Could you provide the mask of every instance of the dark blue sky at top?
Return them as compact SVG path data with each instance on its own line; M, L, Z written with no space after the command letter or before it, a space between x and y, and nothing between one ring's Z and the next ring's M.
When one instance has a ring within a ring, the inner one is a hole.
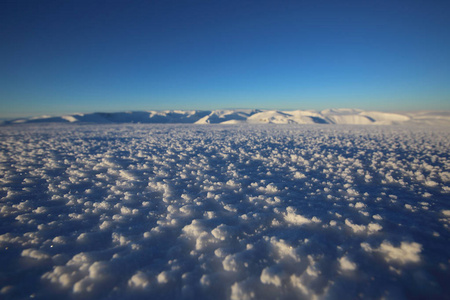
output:
M166 109L264 108L269 109L320 109L336 107L350 107L379 110L450 109L450 1L200 1L193 0L135 1L46 1L2 0L0 4L0 117L79 112Z

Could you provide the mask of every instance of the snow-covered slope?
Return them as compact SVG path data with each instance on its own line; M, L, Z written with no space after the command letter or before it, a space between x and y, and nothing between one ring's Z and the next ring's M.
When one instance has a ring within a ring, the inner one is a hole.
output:
M407 116L411 118L411 123L423 124L430 125L450 125L450 112L448 111L441 112L431 111L422 111L418 112L405 114Z
M445 125L450 126L450 112L444 111L424 112L392 113L372 111L366 111L358 109L329 109L320 111L306 110L285 111L271 110L249 110L238 109L236 110L224 110L202 111L194 110L186 111L178 110L123 112L109 113L74 114L56 117L46 116L13 120L3 122L3 124L42 123L140 123L185 123L208 124L234 124L241 123L262 124L266 123L273 124L343 124L366 125L393 125L404 124L427 125Z
M268 111L264 111L256 113L249 117L247 120L250 123L263 123L284 124L295 123L295 122L290 114L283 112L272 110L274 111L270 110Z
M233 124L237 123L244 122L248 119L248 117L260 111L256 110L217 110L209 112L209 114L197 121L196 124L216 124L220 123L225 124Z

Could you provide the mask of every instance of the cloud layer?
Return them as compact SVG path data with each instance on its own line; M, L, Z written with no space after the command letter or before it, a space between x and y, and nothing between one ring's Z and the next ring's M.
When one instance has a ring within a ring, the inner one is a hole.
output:
M450 209L447 203L450 191L449 131L444 127L340 126L285 126L243 125L221 126L171 125L140 125L134 124L73 126L28 124L0 127L0 253L1 297L9 298L144 299L253 299L296 298L300 299L399 298L445 298L449 291L449 267Z

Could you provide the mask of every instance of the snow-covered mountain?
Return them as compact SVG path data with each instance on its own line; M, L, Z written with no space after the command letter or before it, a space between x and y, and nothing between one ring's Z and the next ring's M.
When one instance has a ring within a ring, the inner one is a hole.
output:
M320 111L308 110L282 111L275 110L239 109L233 110L216 110L210 111L188 110L145 111L104 113L74 114L55 117L47 116L17 119L3 122L3 124L38 123L58 122L61 123L184 123L207 124L232 124L245 123L258 124L262 123L281 124L333 124L384 125L410 124L421 125L450 125L450 112L446 111L426 111L402 113L393 113L374 111L368 111L357 109L328 109Z

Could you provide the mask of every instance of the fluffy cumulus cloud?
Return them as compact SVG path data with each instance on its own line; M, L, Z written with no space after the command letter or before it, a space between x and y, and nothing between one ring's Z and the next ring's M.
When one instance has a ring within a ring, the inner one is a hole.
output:
M448 203L450 188L449 162L450 134L446 127L278 125L255 125L245 124L205 126L198 125L118 124L114 125L22 124L0 128L0 298L11 299L39 298L94 299L321 299L445 298L449 294L450 268L448 253L450 233L450 210Z
M356 269L357 267L357 265L348 258L349 257L344 256L339 259L340 268L345 271L352 271Z
M401 242L399 246L396 247L387 241L383 241L378 248L373 248L367 243L362 243L361 246L365 251L372 252L376 252L380 253L387 262L393 262L401 264L414 263L420 262L420 255L419 255L423 248L421 244L414 242Z

